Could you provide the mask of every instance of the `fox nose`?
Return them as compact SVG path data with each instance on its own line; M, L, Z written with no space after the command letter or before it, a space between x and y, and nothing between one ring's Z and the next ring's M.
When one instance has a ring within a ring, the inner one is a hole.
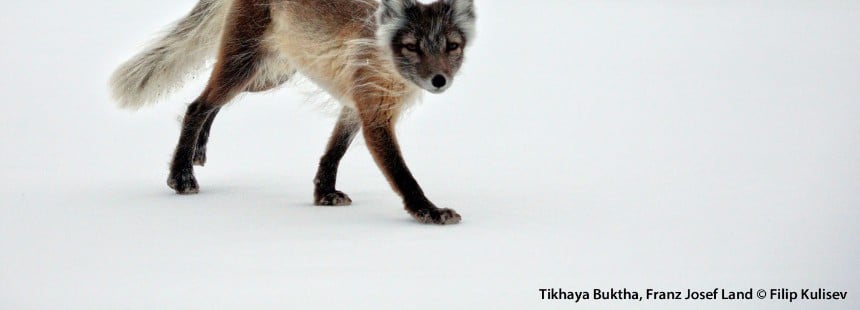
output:
M441 88L445 86L447 82L445 77L441 75L437 75L433 77L432 81L431 81L433 86L437 88Z

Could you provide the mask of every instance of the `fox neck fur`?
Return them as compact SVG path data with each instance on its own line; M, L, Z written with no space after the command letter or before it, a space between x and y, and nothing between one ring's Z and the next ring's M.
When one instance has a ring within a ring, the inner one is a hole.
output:
M271 1L272 24L263 36L262 47L267 56L262 67L278 68L281 72L299 71L345 105L353 106L357 100L356 96L385 96L388 100L370 100L381 103L398 105L379 108L399 109L401 104L409 102L420 93L420 89L398 73L388 48L377 41L375 15L378 4L374 1L355 1L351 0L323 1L308 0L304 1ZM278 81L277 71L274 76L261 75L256 80L267 84Z

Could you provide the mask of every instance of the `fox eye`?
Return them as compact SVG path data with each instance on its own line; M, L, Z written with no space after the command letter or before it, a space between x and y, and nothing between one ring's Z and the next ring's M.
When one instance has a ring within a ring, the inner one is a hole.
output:
M403 45L403 47L409 51L414 52L415 52L419 49L418 48L416 44L410 44L412 43Z
M448 52L456 50L460 48L460 44L456 43L448 43L446 48Z

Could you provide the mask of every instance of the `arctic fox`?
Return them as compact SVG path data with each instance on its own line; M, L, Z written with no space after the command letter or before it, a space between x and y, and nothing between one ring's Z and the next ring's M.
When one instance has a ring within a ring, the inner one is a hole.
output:
M464 50L475 36L475 14L472 0L440 0L426 5L413 0L285 0L201 0L188 16L176 23L167 34L118 68L111 78L112 94L122 107L135 108L157 101L181 86L189 73L199 68L214 55L216 61L207 85L200 96L188 106L166 184L180 194L195 194L200 189L193 173L193 165L204 166L210 129L220 108L241 92L253 92L269 90L287 81L296 72L303 74L341 103L341 112L316 173L314 197L316 205L332 206L349 205L352 199L335 187L338 164L358 131L362 131L372 156L395 191L402 197L406 210L420 223L453 224L460 222L461 216L452 209L438 208L425 195L402 158L393 127L402 109L424 89L432 93L441 93L451 86L454 77L463 62Z

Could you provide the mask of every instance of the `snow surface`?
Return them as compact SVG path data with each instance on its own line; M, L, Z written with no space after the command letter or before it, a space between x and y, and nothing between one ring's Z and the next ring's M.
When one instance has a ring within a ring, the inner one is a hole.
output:
M407 162L433 202L463 214L461 225L440 227L416 224L407 215L359 140L341 165L339 188L350 194L355 205L343 208L312 207L312 178L334 119L310 99L307 83L269 93L243 96L221 113L213 129L207 167L197 170L201 194L177 197L164 183L183 108L200 91L206 72L167 102L132 113L116 109L105 86L110 72L158 29L189 11L195 1L44 1L5 1L0 18L0 88L0 142L0 309L264 309L307 308L468 309L641 308L860 309L860 207L860 1L549 1L478 0L478 42L468 51L466 67L446 94L427 96L398 127ZM716 288L820 288L848 291L847 301L657 302L541 301L538 288L709 290Z

